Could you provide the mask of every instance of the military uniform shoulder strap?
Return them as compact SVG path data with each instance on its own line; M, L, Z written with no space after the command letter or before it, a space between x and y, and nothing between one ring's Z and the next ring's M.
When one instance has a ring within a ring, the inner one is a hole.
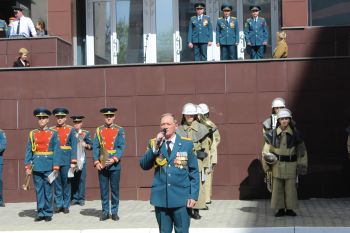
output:
M219 17L218 19L223 19L223 17Z
M51 130L56 131L56 126L52 126L48 128Z
M82 129L82 132L87 133L89 133L89 131Z
M236 19L236 17L232 16L231 15L231 19Z
M152 138L150 141L150 145L152 148L155 147L156 143L156 138Z
M114 124L111 126L118 128L122 128L122 127L116 124Z
M187 137L181 137L182 140L186 140L191 141L193 140Z

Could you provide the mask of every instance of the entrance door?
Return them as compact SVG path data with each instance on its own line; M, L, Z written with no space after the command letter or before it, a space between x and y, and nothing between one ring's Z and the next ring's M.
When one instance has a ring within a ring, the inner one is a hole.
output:
M109 64L142 63L144 58L143 55L143 5L142 1L136 0L86 0L87 12L86 16L87 28L86 43L87 47L86 52L88 65Z

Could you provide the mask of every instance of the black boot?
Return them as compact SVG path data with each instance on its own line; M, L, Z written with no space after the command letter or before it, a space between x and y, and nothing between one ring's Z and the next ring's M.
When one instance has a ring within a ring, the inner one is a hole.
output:
M196 220L202 219L201 218L201 216L199 214L199 210L197 209L193 209L192 216L191 217Z
M298 215L291 209L287 209L285 213L285 215L289 216L293 216L293 217Z
M285 209L280 209L276 212L275 217L281 217L285 215L286 214Z

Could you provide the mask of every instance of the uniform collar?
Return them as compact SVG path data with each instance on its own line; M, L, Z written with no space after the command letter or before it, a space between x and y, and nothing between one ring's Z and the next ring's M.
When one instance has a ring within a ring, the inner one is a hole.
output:
M283 132L285 132L289 134L289 135L293 135L293 131L289 125L286 130L282 131L283 130L279 127L278 126L276 133L277 131L277 135L279 135Z
M199 126L197 121L195 119L190 126L186 124L184 125L184 129L187 130L189 128L193 129L194 131L198 131L199 130Z
M174 134L174 135L170 140L166 140L166 142L171 141L172 144L175 144L176 138L176 134Z

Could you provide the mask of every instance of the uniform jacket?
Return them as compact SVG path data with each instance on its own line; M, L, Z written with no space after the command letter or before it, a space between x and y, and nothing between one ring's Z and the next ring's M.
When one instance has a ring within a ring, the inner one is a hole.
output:
M6 151L7 141L6 136L4 131L0 129L0 165L4 164L3 163L3 156L5 149Z
M77 152L76 154L77 148L77 140L75 136L74 138L74 128L69 125L65 125L61 127L55 126L56 127L51 127L51 129L57 131L59 139L60 145L60 151L59 155L60 165L62 166L66 166L77 162Z
M202 115L200 123L204 125L208 128L209 132L210 146L210 160L211 164L217 164L218 159L217 158L217 148L221 140L221 137L218 129L214 122L212 121L208 118Z
M19 57L15 62L14 61L13 67L29 67L30 66L29 62L25 60L24 62L25 64L22 63Z
M198 20L198 16L194 16L190 18L188 29L188 43L205 43L212 42L213 40L213 33L211 21L209 16L203 15L201 21Z
M8 28L6 22L4 20L0 19L0 38L4 38L8 37Z
M186 124L180 125L177 130L176 133L183 137L189 138L193 141L194 147L194 152L196 156L199 151L203 151L207 153L208 155L203 161L200 166L199 168L201 171L203 167L210 167L211 164L210 159L210 149L209 132L208 128L202 124L197 121L193 121L193 122L190 127Z
M116 170L121 170L121 159L125 149L125 134L123 128L115 124L111 124L110 126L103 125L97 128L95 137L93 143L93 161L95 165L99 160L100 151L101 145L109 152L109 158L116 158L120 159L118 163L114 163L105 169Z
M176 134L175 143L170 156L168 155L165 142L162 144L158 152L154 153L152 149L156 142L156 138L149 141L146 153L140 158L140 165L143 170L151 170L154 166L156 157L161 154L166 157L168 162L163 166L155 167L150 200L151 204L157 207L172 208L187 206L187 200L190 199L197 200L199 193L199 177L197 160L193 153L193 144L191 140L180 136L181 135ZM178 156L188 156L187 166L180 168L175 166L174 162Z
M244 29L245 38L248 45L249 43L253 46L256 46L263 45L263 42L268 42L268 29L267 24L264 18L260 17L259 16L256 23L253 18L248 18L245 24Z
M273 58L287 58L288 56L288 46L285 40L282 40L278 42L273 54Z
M25 159L24 164L25 162L26 169L30 169L33 165L33 171L40 171L38 172L50 171L54 169L57 170L59 169L59 163L60 145L58 136L57 132L47 127L42 130L38 129L32 130L29 135L27 146L26 145Z
M224 18L220 17L217 21L216 30L216 43L218 43L221 45L235 45L239 43L239 31L238 22L237 18L231 16L230 18L229 16L229 22Z
M272 171L273 177L284 179L296 178L297 175L305 175L307 170L307 163L308 161L306 148L304 142L299 133L296 129L292 129L289 125L288 128L284 131L279 127L265 134L265 138L266 140L263 149L262 153L272 153L278 156L297 156L297 161L292 162L278 161L272 167ZM262 159L262 164L265 171L270 170L270 166Z

